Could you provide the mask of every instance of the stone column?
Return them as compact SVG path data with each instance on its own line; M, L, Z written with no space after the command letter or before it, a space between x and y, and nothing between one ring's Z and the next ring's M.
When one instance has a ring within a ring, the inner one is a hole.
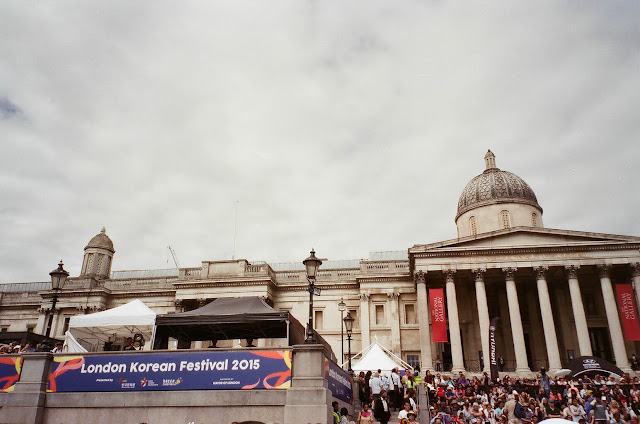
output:
M419 326L419 334L421 357L421 371L434 370L432 358L430 322L430 307L429 309L426 281L426 274L420 271L415 274L417 298L416 312Z
M546 276L547 267L538 267L534 269L537 276L537 285L540 308L543 326L548 359L549 363L549 371L551 376L556 371L562 368L561 363L553 315L551 305Z
M360 293L360 325L362 349L366 348L370 343L370 317L369 302L370 298L369 294L365 293Z
M577 276L577 271L579 267L575 266L565 266L568 273L568 280L572 306L580 352L580 356L592 356L592 352L585 313L579 284Z
M326 353L322 345L304 344L293 346L292 359L292 370L291 387L286 390L286 402L284 408L284 424L295 424L306 423L311 424L332 422L332 410L331 403L333 399L331 392L327 389L328 385L327 381L324 377L325 361Z
M610 265L602 265L598 267L600 275L600 280L604 303L616 365L625 372L631 372L631 370L626 352L625 343L621 326L615 297L609 273L610 269Z
M446 291L449 329L451 346L452 362L452 373L456 374L461 371L465 372L464 365L464 361L460 331L459 319L457 301L455 282L454 278L455 270L446 270Z
M504 268L506 284L506 289L508 304L516 362L516 368L515 373L521 375L531 373L528 363L525 344L520 310L516 285L514 277L516 268Z
M478 269L473 271L475 275L475 281L476 297L478 312L480 335L483 354L483 371L490 372L489 332L490 321L484 278L485 269Z
M47 322L47 315L48 309L46 308L39 308L38 311L38 318L35 330L35 333L40 334L44 334L46 330Z
M391 349L394 354L398 356L401 356L400 334L399 300L399 293L395 292L387 293L388 298L388 302L390 305L390 309L389 307L391 318L390 324L391 334Z
M640 308L640 263L632 263L634 264L630 264L632 268L633 276L633 288L635 293L636 299L636 308Z
M20 380L16 383L12 392L4 393L0 399L0 421L4 423L19 423L40 424L44 423L46 396L47 378L53 355L51 353L38 353L22 355L23 360L22 369Z

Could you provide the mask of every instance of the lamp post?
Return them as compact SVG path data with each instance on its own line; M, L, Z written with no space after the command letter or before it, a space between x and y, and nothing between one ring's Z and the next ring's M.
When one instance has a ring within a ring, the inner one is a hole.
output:
M344 360L344 313L346 310L346 305L342 298L341 299L341 300L339 304L338 303L338 308L341 313L341 362L345 361Z
M347 333L348 345L348 369L350 370L352 369L351 360L351 337L353 328L353 324L355 320L350 314L349 311L346 316L343 320L345 328Z
M319 296L319 289L315 289L315 282L318 268L322 263L322 261L316 257L314 249L311 249L310 256L303 261L306 268L307 279L309 283L308 292L309 290L309 319L305 343L311 344L316 343L313 325L313 297L316 292Z
M46 331L45 336L48 340L51 331L53 319L55 312L55 308L57 301L58 296L58 292L64 285L69 274L66 270L63 269L63 264L62 259L57 268L50 272L53 293L52 305L49 317Z

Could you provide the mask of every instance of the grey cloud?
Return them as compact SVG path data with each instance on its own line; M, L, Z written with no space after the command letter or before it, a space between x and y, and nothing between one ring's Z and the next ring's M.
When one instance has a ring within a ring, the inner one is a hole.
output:
M456 237L454 218L459 194L468 181L484 169L482 158L488 147L496 153L498 166L524 178L536 192L548 227L639 235L640 201L632 184L640 178L637 111L639 105L637 3L629 2L588 4L547 2L486 4L439 2L395 4L374 1L364 4L279 2L268 4L194 3L61 2L51 5L0 4L0 27L12 36L0 38L1 93L30 119L0 119L4 142L0 146L0 228L6 241L0 244L4 281L43 280L61 257L73 275L78 273L85 243L105 225L117 248L113 269L170 267L167 244L175 248L183 265L197 266L201 260L230 258L233 244L235 201L239 201L236 257L279 262L303 259L312 246L324 257L342 259L365 257L370 250L405 250L411 245Z

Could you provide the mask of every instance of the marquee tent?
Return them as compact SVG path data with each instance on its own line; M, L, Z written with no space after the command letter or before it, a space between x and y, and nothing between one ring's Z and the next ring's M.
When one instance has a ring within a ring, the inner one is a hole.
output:
M99 351L106 342L114 342L118 338L132 337L137 333L142 334L146 341L144 349L150 351L156 317L156 313L140 300L136 299L126 304L108 310L86 315L72 316L69 323L69 333L84 347L90 351Z
M379 370L389 372L394 368L398 368L398 370L407 369L414 370L410 365L394 354L388 349L381 345L376 339L373 343L352 357L352 370L357 373L361 371L375 371ZM343 366L348 363L348 360Z
M286 346L303 343L305 338L305 328L287 311L276 310L258 297L254 296L233 298L217 298L206 305L194 310L178 313L158 315L156 321L156 333L155 346L164 348L169 337L188 342L206 340L213 340L279 338L283 339ZM316 333L318 343L325 345L331 359L336 360L333 352L329 345L320 335Z

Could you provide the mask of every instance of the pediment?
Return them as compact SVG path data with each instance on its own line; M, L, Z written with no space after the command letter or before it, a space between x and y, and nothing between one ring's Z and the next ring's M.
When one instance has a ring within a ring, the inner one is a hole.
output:
M640 237L627 236L555 229L527 227L517 227L508 229L500 230L468 237L424 245L417 245L409 250L414 253L429 251L479 249L523 248L528 247L537 248L567 246L583 247L609 245L620 245L621 249L626 245L640 244Z

